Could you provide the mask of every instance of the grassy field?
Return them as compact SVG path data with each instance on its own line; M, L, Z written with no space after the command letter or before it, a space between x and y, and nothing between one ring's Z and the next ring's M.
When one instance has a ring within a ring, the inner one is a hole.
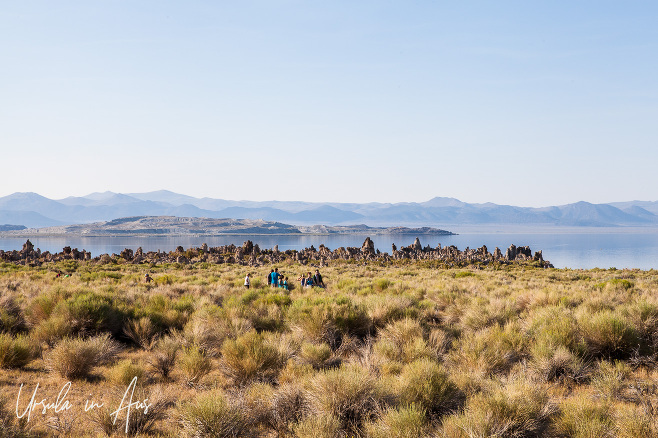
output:
M658 271L541 269L521 265L483 269L436 269L424 264L403 263L387 267L339 262L321 269L327 288L302 289L298 285L288 292L266 287L268 268L202 264L155 266L67 262L38 268L0 264L0 436L125 436L129 436L248 437L535 437L658 437ZM310 267L284 263L276 267L292 282ZM247 271L253 274L251 290L242 286ZM155 279L150 285L143 282L146 271ZM55 279L55 270L71 273Z

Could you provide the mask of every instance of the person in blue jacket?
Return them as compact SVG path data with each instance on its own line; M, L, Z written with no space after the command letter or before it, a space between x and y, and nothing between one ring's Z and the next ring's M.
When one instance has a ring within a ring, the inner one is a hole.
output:
M275 268L273 272L271 274L271 287L278 287L279 285L279 278L283 276L282 275L278 273L278 268Z

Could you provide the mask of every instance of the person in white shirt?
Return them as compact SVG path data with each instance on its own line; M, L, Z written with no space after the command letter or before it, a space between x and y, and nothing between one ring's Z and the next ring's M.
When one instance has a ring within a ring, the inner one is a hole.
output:
M245 278L244 284L245 288L249 289L250 285L250 275L248 272Z

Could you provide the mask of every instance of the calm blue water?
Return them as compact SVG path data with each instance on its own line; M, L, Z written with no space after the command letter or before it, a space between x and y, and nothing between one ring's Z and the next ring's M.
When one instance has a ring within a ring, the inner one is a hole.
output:
M467 247L474 248L486 245L491 253L497 245L503 252L509 245L528 246L534 251L542 249L544 258L559 268L620 268L658 269L658 232L622 232L514 233L510 232L494 233L467 233L451 236L419 236L423 246L454 245L463 250ZM262 248L270 248L278 244L280 250L297 249L324 244L331 249L343 246L361 247L366 235L300 236L248 236L234 235L211 237L56 237L31 238L32 243L43 251L58 252L65 246L88 250L95 256L105 253L119 253L122 249L142 247L144 251L171 251L180 245L185 248L201 246L205 241L210 247L231 244L241 245L244 241L251 240ZM372 240L380 251L390 253L392 242L399 247L412 244L416 236L384 235L373 235ZM0 237L0 250L20 250L26 238L10 238Z

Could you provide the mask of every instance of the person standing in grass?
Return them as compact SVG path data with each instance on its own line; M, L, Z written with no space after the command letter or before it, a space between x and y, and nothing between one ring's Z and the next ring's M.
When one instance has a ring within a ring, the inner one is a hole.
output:
M288 282L288 277L286 276L283 281L282 284L282 286L285 291L289 291Z
M307 274L306 283L306 287L311 287L315 285L313 279L311 272L308 272Z
M250 275L251 274L247 273L244 281L244 285L246 289L249 289L250 287Z
M274 269L271 269L271 271L267 276L267 282L268 286L271 286L272 282L272 274L274 273Z
M278 268L275 268L274 271L271 272L271 282L270 280L271 287L278 287L279 285L279 278L282 277L278 272Z
M304 274L302 273L297 279L297 281L299 281L302 288L306 285L306 278Z
M321 274L320 274L318 269L316 269L315 274L313 278L314 285L319 286L317 287L325 288L325 287Z

